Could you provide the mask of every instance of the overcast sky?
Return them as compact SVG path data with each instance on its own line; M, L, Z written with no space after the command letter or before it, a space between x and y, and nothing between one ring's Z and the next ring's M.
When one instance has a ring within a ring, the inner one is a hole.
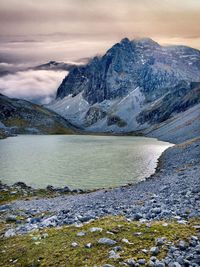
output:
M200 48L200 33L199 29L200 21L200 0L0 0L0 39L1 43L0 54L4 53L4 57L11 58L16 57L16 60L20 60L34 58L36 59L41 58L72 60L83 57L87 57L96 54L102 53L114 43L125 37L132 39L135 37L150 37L163 44L178 43Z
M200 49L200 0L0 0L0 71L7 69L13 70L16 69L21 70L25 66L31 66L53 60L69 62L77 60L82 61L82 59L93 56L97 54L102 54L115 43L126 37L130 39L141 37L149 37L162 44L183 44ZM11 96L37 100L44 104L55 95L56 90L66 73L38 71L30 71L11 74L5 77L0 77L0 92ZM52 75L51 84L49 82Z

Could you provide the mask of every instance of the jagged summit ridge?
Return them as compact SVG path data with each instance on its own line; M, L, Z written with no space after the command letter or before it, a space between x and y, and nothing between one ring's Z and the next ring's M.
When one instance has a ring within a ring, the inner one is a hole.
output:
M153 105L167 94L174 90L175 91L182 87L182 82L184 81L185 90L181 92L188 93L187 88L191 88L190 82L200 82L200 51L186 46L161 46L150 38L146 38L130 40L124 37L120 42L115 44L102 56L91 59L88 64L74 67L64 79L57 91L56 101L49 105L49 107L60 113L72 122L80 126L85 127L90 130L109 131L124 131L140 129L147 126L148 120L143 124L137 119L140 113L149 105Z
M108 99L112 99L127 94L130 90L139 86L147 90L153 90L157 88L169 86L177 84L181 80L198 81L200 78L199 69L200 53L191 48L175 47L162 47L152 40L148 38L130 41L128 38L124 38L107 51L105 55L100 58L96 57L88 64L84 66L79 66L71 71L62 83L57 92L57 98L62 98L70 94L76 94L84 90L83 97L92 104Z

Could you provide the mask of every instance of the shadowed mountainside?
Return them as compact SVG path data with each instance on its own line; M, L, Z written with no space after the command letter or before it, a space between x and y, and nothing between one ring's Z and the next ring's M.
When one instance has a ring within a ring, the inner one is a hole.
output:
M73 134L77 129L70 123L59 115L52 111L46 108L21 99L12 99L0 94L0 118L1 126L0 126L2 134L4 133L5 135L10 133L19 134L17 133L36 134Z

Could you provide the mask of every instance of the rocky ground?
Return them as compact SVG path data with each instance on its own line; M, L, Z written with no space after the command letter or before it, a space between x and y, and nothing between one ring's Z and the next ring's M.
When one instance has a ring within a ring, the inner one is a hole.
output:
M199 266L200 262L199 240L198 237L200 209L200 137L168 149L160 158L156 173L144 181L136 185L131 185L113 189L106 189L88 193L80 192L71 192L70 190L64 194L60 194L59 190L49 187L47 191L52 193L47 198L41 195L36 198L24 199L26 195L20 200L9 203L3 203L0 207L2 224L7 223L2 233L4 239L10 237L23 234L27 235L35 231L43 231L51 227L59 227L73 224L81 226L85 222L98 221L100 217L113 216L122 216L126 218L126 222L135 223L136 220L141 224L149 225L157 221L163 221L163 225L168 225L171 220L181 226L186 226L191 225L191 220L197 220L192 225L196 232L187 236L184 241L180 239L181 244L175 245L175 239L166 249L160 262L157 258L150 258L150 256L157 256L159 247L158 244L148 248L147 252L149 258L140 259L133 257L131 263L124 262L123 264L129 266L137 266L141 265L152 266ZM112 249L110 253L114 258L119 259L116 249ZM88 265L78 265L60 265L63 266L86 266ZM113 266L119 266L120 259ZM113 242L105 239L103 242ZM102 238L108 238L102 235Z
M9 238L4 238L0 239L1 260L0 265L4 267L11 266L65 266L69 267L74 266L90 267L135 266L169 266L173 267L188 266L199 266L199 250L200 246L198 234L199 220L192 220L186 224L181 224L177 222L151 221L153 222L130 222L121 217L115 216L99 219L82 225L45 228L31 232L25 235L16 235Z

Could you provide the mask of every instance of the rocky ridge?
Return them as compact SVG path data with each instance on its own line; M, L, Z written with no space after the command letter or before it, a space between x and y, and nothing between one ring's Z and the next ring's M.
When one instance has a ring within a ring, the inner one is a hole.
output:
M57 98L48 107L54 110L68 119L73 123L82 127L88 131L109 132L119 132L142 131L152 126L157 126L164 121L198 104L200 100L199 92L200 72L200 51L184 46L162 46L150 39L141 39L131 41L125 37L121 42L116 44L112 47L102 56L91 59L89 63L85 65L73 68L65 78L57 91Z

